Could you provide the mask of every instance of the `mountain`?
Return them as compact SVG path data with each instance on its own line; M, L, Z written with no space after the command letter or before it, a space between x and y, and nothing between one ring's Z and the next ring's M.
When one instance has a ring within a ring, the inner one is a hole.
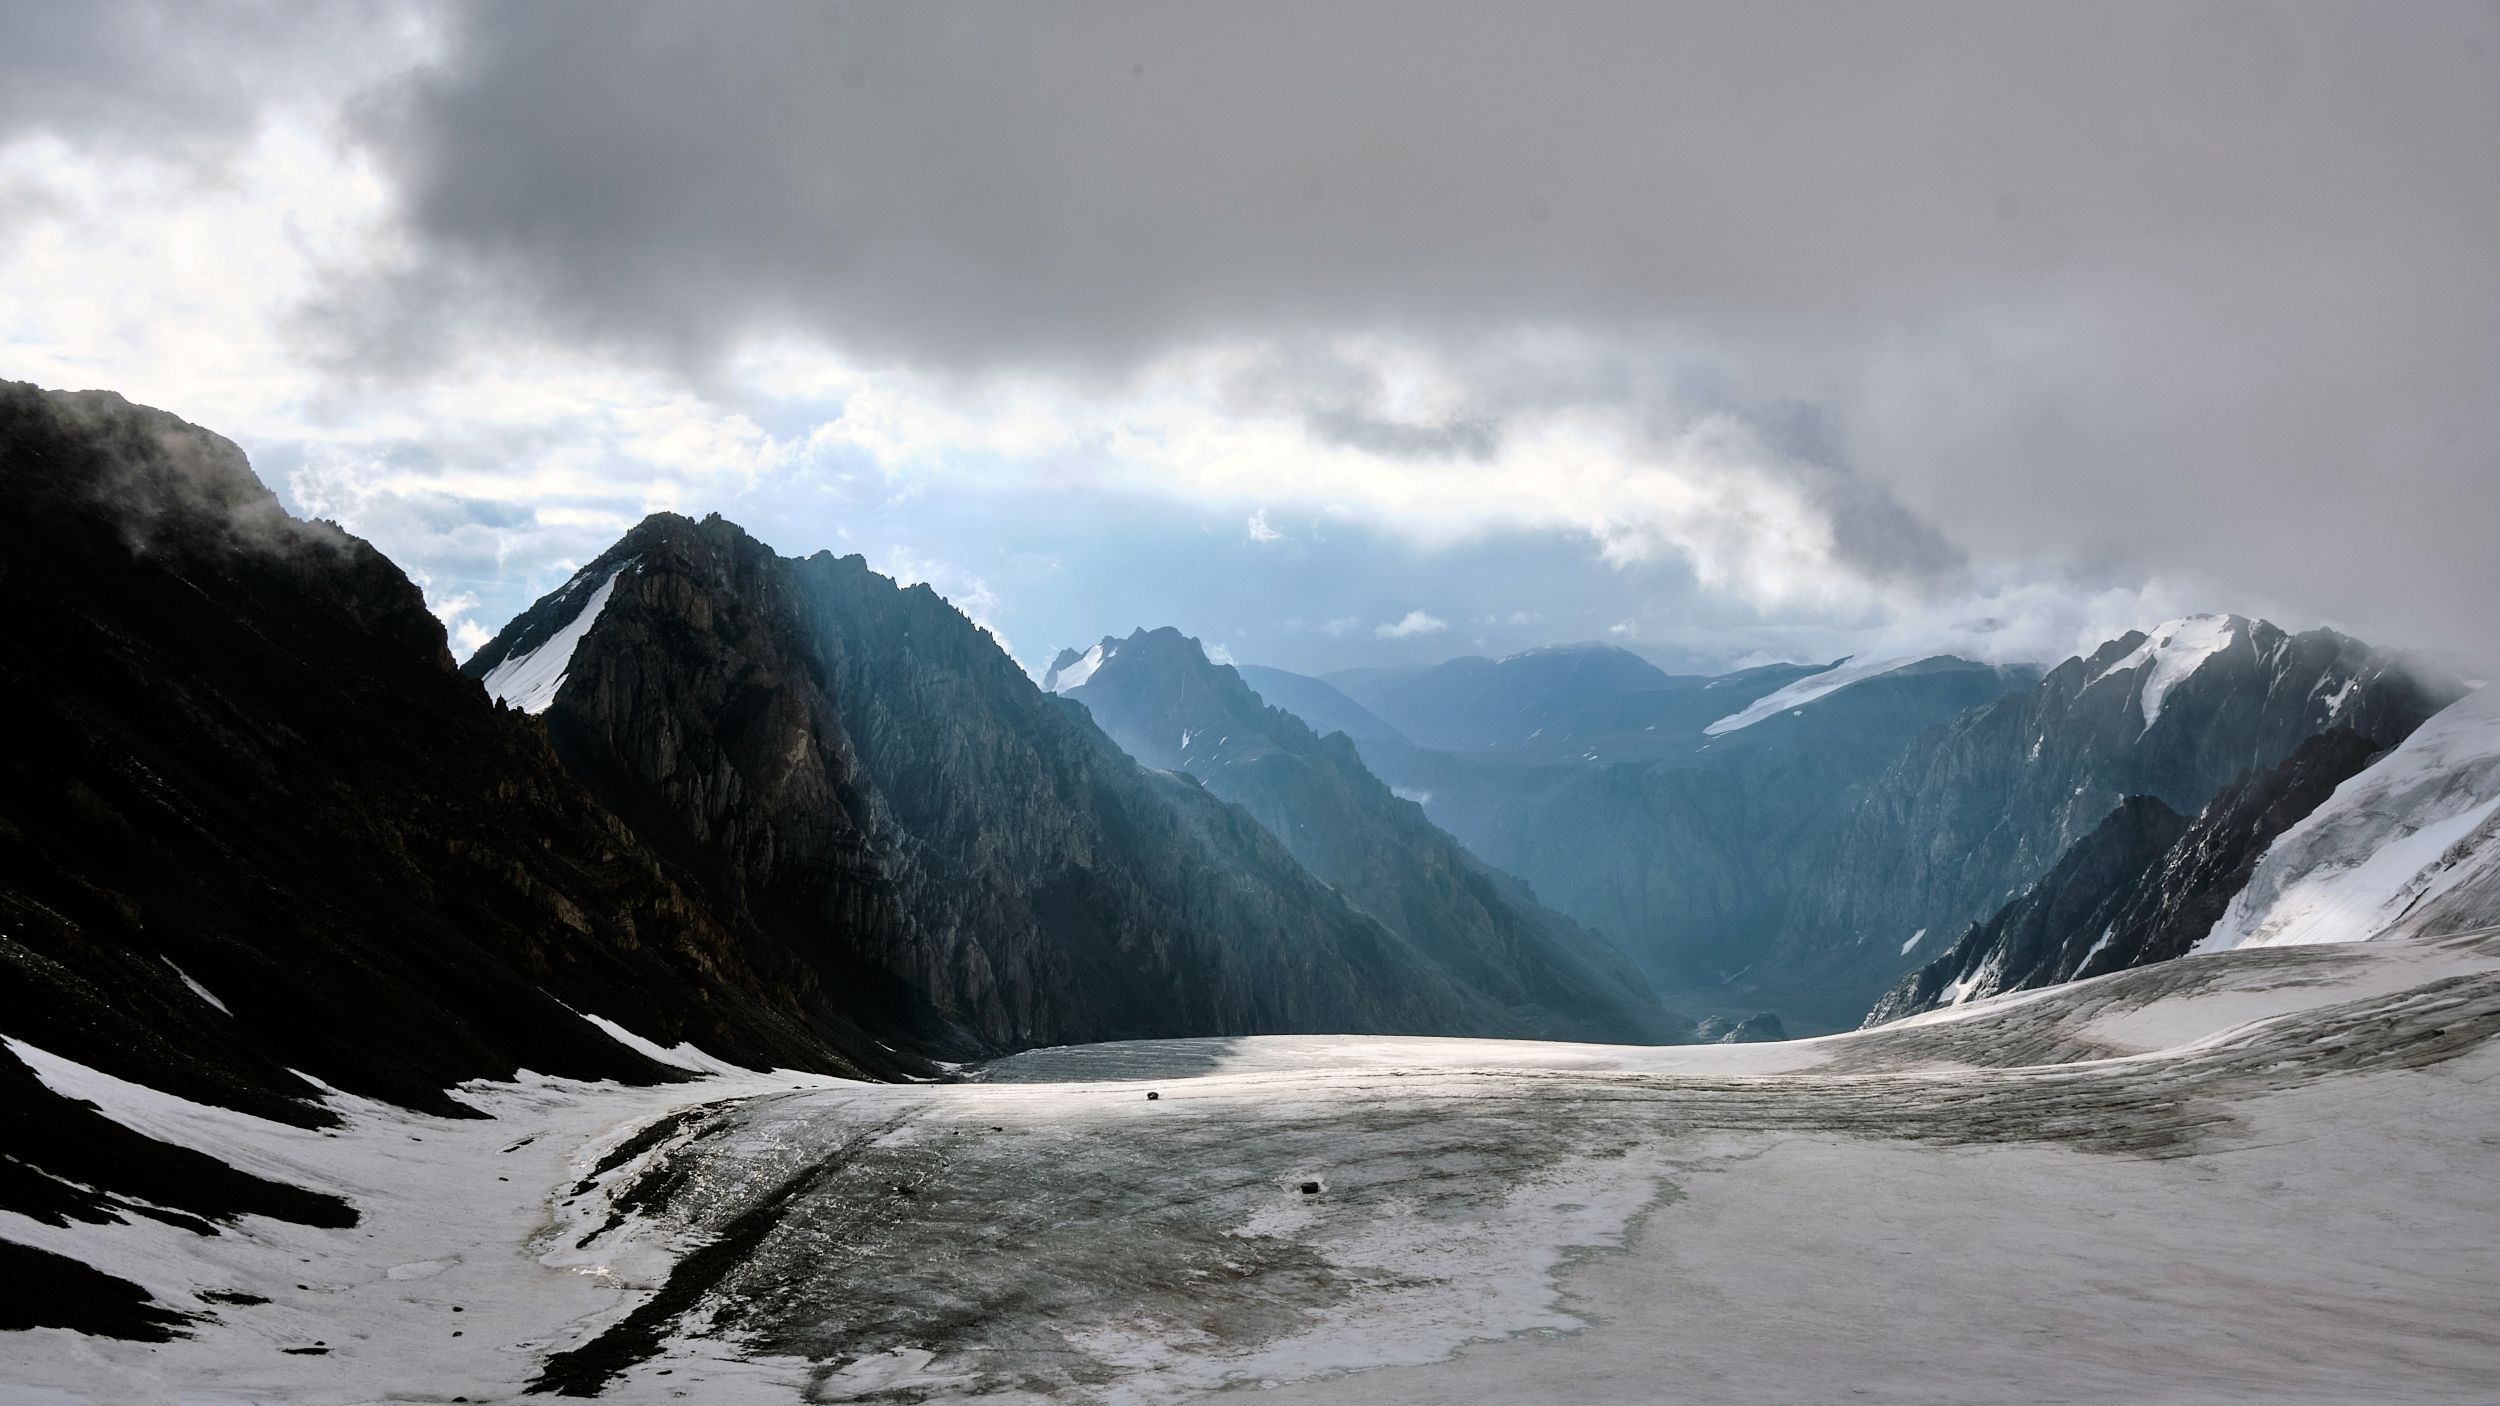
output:
M2137 967L2183 955L2204 940L2276 838L2301 821L2380 752L2376 743L2340 726L2307 738L2279 767L2243 776L2189 821L2152 796L2128 796L2039 881L1985 923L1975 925L1942 956L1901 980L1871 1011L1869 1026L1940 1006Z
M2236 616L2204 616L2125 635L2054 669L2036 686L1979 706L1914 743L1873 786L1768 957L1797 980L1872 1000L1903 973L1899 954L1915 933L1953 934L1990 915L2040 879L2129 795L2151 796L2182 815L2194 815L2242 775L2272 771L2314 734L2342 727L2384 745L2404 738L2460 690L2397 656L2326 629L2296 634Z
M1865 1024L1872 1026L1925 1010L2014 990L2054 984L2071 976L2101 950L2103 939L2116 932L2133 895L2146 892L2145 881L2188 828L2189 821L2154 796L2129 796L2062 855L2049 873L1986 921L1972 926L1941 956L1904 979L1876 1003Z
M2271 844L2224 914L2196 945L2199 951L2351 940L2389 930L2439 934L2500 923L2500 691L2486 686L2438 713L2393 751L2350 780Z
M105 392L57 393L0 382L0 667L9 681L17 742L0 754L0 1031L13 1047L0 1057L0 1205L51 1224L157 1217L206 1234L245 1212L334 1226L357 1216L340 1196L279 1184L124 1128L39 1084L16 1051L31 1047L181 1098L310 1128L338 1121L321 1100L332 1089L448 1117L475 1116L452 1087L520 1072L652 1083L686 1076L648 1052L690 1041L725 1059L862 1077L928 1072L927 1064L886 1052L816 991L757 966L749 934L722 922L564 771L535 721L498 708L457 672L418 589L374 548L331 525L290 518L228 440ZM118 1291L39 1262L19 1287L107 1312Z
M1252 665L1234 665L1237 675L1267 703L1293 714L1317 734L1344 733L1359 746L1368 743L1412 745L1398 729L1326 681L1274 668Z
M1674 1007L1740 1019L1775 1005L1785 1024L1809 1032L1855 1026L1873 993L1825 1001L1810 990L1734 989L1728 979L1759 963L1766 947L1780 936L1795 895L1817 884L1866 789L1919 738L1971 708L2036 682L2037 673L1938 656L1870 671L1714 734L1706 730L1781 689L1832 672L1831 667L1785 666L1613 695L1597 707L1552 706L1589 726L1561 759L1516 749L1459 756L1391 737L1356 740L1364 762L1486 863L1524 878L1543 902L1610 939L1639 963Z
M1326 681L1399 728L1407 737L1424 746L1460 752L1516 748L1600 700L1624 693L1659 690L1670 685L1670 676L1629 651L1596 643L1540 648L1500 659L1465 657L1418 669L1354 669L1331 674Z
M1706 1015L1770 1009L1807 1032L1856 1025L1879 996L2034 885L2129 796L2149 796L2180 816L2195 816L2236 780L2271 773L2312 736L2340 728L2391 744L2457 694L2460 686L2435 670L2326 630L2297 635L2242 617L2203 615L2128 634L2046 673L1940 657L1854 659L1697 680L1664 675L1603 646L1331 677L1398 732L1356 741L1366 764L1485 861L1524 878L1544 901L1631 952L1675 1005ZM2201 863L2247 862L2246 832L2230 845L2215 834ZM2325 773L2313 768L2284 783L2306 795Z
M1521 1028L1552 1039L1642 1041L1681 1036L1686 1027L1659 1010L1643 979L1624 956L1575 923L1536 904L1523 885L1488 868L1369 771L1346 736L1321 737L1290 712L1268 706L1234 668L1209 662L1198 642L1168 628L1102 641L1044 679L1084 705L1115 742L1148 767L1183 772L1256 818L1299 862L1420 951L1460 987L1489 995L1516 1016Z
M1653 759L1687 755L1706 742L1706 727L1751 705L1760 697L1819 670L1813 665L1775 665L1717 677L1670 675L1626 649L1600 644L1573 644L1536 649L1498 659L1464 657L1421 668L1345 670L1323 680L1417 746L1465 757L1536 761Z
M653 516L491 641L464 668L538 707L565 766L717 907L809 954L811 967L923 1047L964 1057L1035 1045L1163 1036L1298 1032L1517 1033L1527 1028L1498 998L1454 982L1439 965L1312 876L1254 820L1185 777L1141 768L1106 737L1080 705L1036 688L990 637L924 586L901 588L854 557L780 558L729 522Z

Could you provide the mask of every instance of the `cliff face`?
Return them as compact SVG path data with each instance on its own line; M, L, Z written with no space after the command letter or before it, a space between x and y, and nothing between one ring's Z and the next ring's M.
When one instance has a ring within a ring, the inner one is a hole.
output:
M1294 1031L1502 1032L1514 1027L1499 1004L1456 985L1404 939L1348 906L1252 820L1183 779L1140 770L1073 704L1040 692L988 637L925 587L900 588L855 557L783 560L728 522L659 516L642 524L568 586L516 621L465 667L478 677L515 679L607 590L545 704L548 732L570 769L715 900L773 937L777 962L815 972L890 1037L957 1054L1102 1039Z
M1877 1003L1867 1021L1870 1025L2004 991L2063 980L2094 954L2145 877L2186 830L2189 822L2155 797L2129 797L2061 856L2049 874L1982 923L1972 925L1943 955L1903 979Z
M1294 715L1266 705L1233 668L1209 663L1197 642L1166 628L1101 642L1081 683L1069 691L1128 753L1149 767L1187 773L1216 795L1242 807L1308 869L1416 949L1453 983L1509 1011L1508 1032L1555 1038L1638 1041L1685 1037L1687 1025L1661 1011L1631 961L1593 934L1537 903L1524 884L1483 864L1367 769L1347 737L1320 737Z

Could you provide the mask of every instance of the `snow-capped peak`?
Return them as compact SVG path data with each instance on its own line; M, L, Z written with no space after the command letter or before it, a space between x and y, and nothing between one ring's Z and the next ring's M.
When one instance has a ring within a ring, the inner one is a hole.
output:
M568 674L571 658L604 610L622 573L633 563L627 561L609 573L571 621L532 650L505 658L481 680L490 695L503 702L535 715L550 707Z
M2153 629L2140 645L2094 677L2093 683L2133 670L2143 669L2138 696L2147 731L2159 717L2166 694L2234 642L2248 622L2234 615L2197 615L2169 621Z
M1756 701L1741 711L1720 718L1704 727L1704 735L1719 736L1804 706L1845 687L1888 673L1933 656L1929 654L1846 657L1822 671L1794 681Z
M1046 692L1065 694L1079 688L1089 680L1100 666L1117 652L1117 643L1107 639L1096 644L1065 666L1056 665L1045 674L1041 686Z

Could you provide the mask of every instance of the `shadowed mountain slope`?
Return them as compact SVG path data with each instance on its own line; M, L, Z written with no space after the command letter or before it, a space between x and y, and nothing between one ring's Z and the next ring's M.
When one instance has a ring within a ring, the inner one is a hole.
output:
M564 772L536 721L498 708L457 672L417 588L373 548L333 526L290 518L226 439L105 392L60 393L0 382L0 660L22 732L0 756L0 1036L182 1098L308 1127L334 1123L323 1086L453 1117L468 1111L451 1086L520 1072L651 1082L685 1077L586 1019L596 1015L663 1047L691 1041L726 1059L855 1075L898 1074L928 1066L887 1054L814 991L759 970L748 941L670 879L654 855ZM135 1133L52 1091L14 1053L0 1054L0 1204L48 1223L170 1217L202 1234L247 1213L335 1226L356 1216L339 1197L281 1186ZM37 1296L129 1326L128 1295L35 1258Z
M925 586L899 587L854 557L780 558L730 523L660 515L648 520L468 661L473 676L542 689L550 738L573 772L726 911L814 952L820 968L898 1015L898 1035L965 1056L1042 1044L1171 1035L1311 1031L1525 1033L1530 1027L1495 996L1458 984L1435 962L1317 880L1251 818L1184 778L1143 769L1107 739L1081 706L1038 690L992 640Z
M1146 766L1184 772L1257 818L1301 863L1414 946L1456 983L1496 998L1539 1035L1571 1039L1647 1040L1685 1035L1685 1024L1659 1010L1632 962L1601 939L1536 903L1524 884L1483 864L1369 771L1346 736L1321 737L1290 712L1267 706L1233 668L1210 663L1197 642L1168 627L1103 641L1088 652L1097 662L1066 695L1084 704L1115 740Z

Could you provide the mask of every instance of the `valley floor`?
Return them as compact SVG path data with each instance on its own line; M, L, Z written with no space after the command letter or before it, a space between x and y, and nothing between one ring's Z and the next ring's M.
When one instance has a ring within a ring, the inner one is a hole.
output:
M17 1047L47 1081L140 1128L356 1201L364 1224L328 1232L253 1221L210 1239L155 1225L59 1230L0 1217L0 1235L85 1258L199 1317L188 1338L150 1346L47 1330L0 1337L0 1402L504 1401L535 1388L626 1401L1174 1401L1247 1388L1274 1402L1611 1401L2492 1401L2500 1377L2500 935L2218 954L1961 1008L1871 1032L1771 1045L1644 1048L1358 1038L1192 1041L1034 1051L957 1085L881 1086L737 1073L651 1091L537 1081L468 1091L495 1119L454 1123L358 1104L339 1138L194 1107ZM245 1291L268 1303L202 1303L200 1290Z

